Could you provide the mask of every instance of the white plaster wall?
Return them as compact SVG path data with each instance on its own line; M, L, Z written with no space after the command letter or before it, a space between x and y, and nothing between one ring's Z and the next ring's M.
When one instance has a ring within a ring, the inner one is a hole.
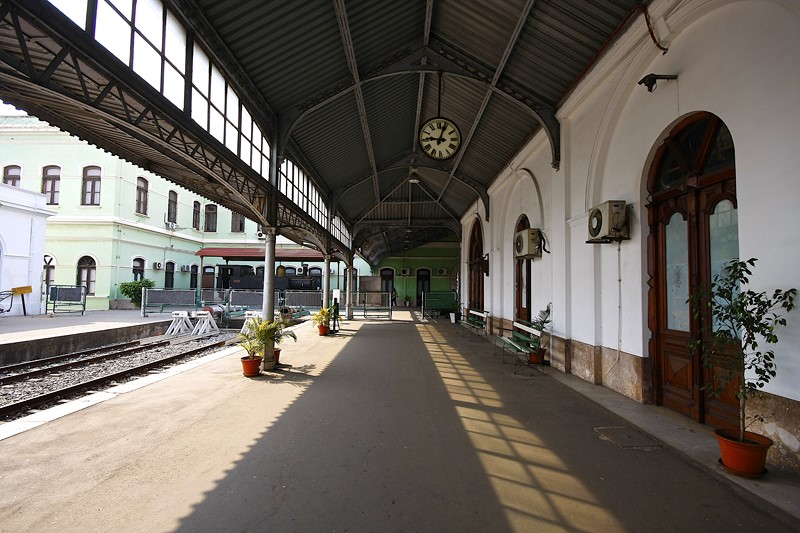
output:
M517 222L523 214L527 217L532 228L540 228L544 232L548 249L559 246L558 241L554 241L549 208L553 170L550 161L550 149L546 139L537 136L528 147L525 154L520 154L508 169L499 176L489 189L491 208L488 227L491 233L490 276L487 280L487 292L491 286L491 294L487 293L487 301L491 302L490 312L495 316L511 319L514 314L514 282L514 236ZM544 253L542 257L534 260L532 266L532 310L534 314L553 301L552 270L552 254ZM465 218L467 222L462 228L465 233L471 232L471 218ZM462 248L466 262L468 248ZM469 243L468 234L465 243Z
M43 263L46 219L54 213L47 210L44 195L27 191L16 187L0 184L0 250L2 250L2 269L0 273L0 290L6 291L18 287L31 285L33 293L25 295L25 305L28 315L35 315L43 312L40 300L42 267ZM21 296L14 296L13 308L3 316L23 315ZM11 301L7 300L2 303L2 308L7 309Z
M594 202L618 197L634 203L632 240L622 243L623 323L622 350L644 356L649 332L646 327L647 299L644 267L646 258L646 210L641 202L646 194L644 181L654 146L669 128L681 118L695 111L709 111L720 117L730 129L735 143L741 256L760 258L754 288L799 287L796 264L800 240L794 228L800 224L797 200L800 196L800 181L796 177L800 164L796 141L800 136L800 107L797 102L800 73L795 51L800 47L800 6L777 1L754 0L734 2L685 2L667 16L664 22L674 32L668 54L644 62L639 54L641 66L630 79L638 78L650 72L679 75L678 81L660 81L654 93L648 93L643 87L621 86L617 89L624 106L609 136L604 164L593 177ZM800 316L794 311L791 319L795 327L784 329L778 349L780 372L769 391L784 396L800 400L800 393L794 385L800 375L800 336L797 332ZM612 316L616 307L612 292L613 276L603 275L600 286L602 317ZM614 265L614 250L609 247L601 252L602 271ZM603 328L602 345L614 346L613 327ZM703 15L694 21L690 15Z
M502 261L499 266L501 281L496 291L502 296L498 308L501 316L509 318L514 317L515 293L515 261L514 241L516 224L522 215L526 215L531 228L539 228L543 230L549 248L550 237L542 206L544 205L542 196L547 194L547 189L543 189L539 180L527 168L510 173L501 190L493 191L497 196L497 206L501 206L501 210L497 213L497 224L493 224L495 240ZM549 283L551 267L550 254L543 253L541 258L534 258L531 268L531 278L532 312L534 316L539 309L543 309L552 298L552 291Z
M674 123L694 111L709 111L723 118L735 141L741 256L760 258L754 288L762 289L800 287L797 265L800 253L800 212L797 205L800 194L800 148L800 108L797 89L800 85L800 64L795 56L800 47L800 2L783 0L657 0L648 5L659 40L669 43L669 52L663 56L650 40L642 17L614 44L559 110L562 146L560 171L551 169L549 146L540 132L490 188L492 218L484 227L485 251L492 250L492 276L486 279L486 298L494 313L509 319L513 313L513 254L509 242L517 219L523 211L535 225L537 205L518 177L521 168L531 172L540 186L544 209L541 219L552 254L534 262L535 296L549 285L554 306L554 333L570 339L613 348L646 358L648 354L646 246L647 220L645 178L655 147ZM631 239L620 244L586 245L586 210L611 198L631 203ZM794 311L777 347L779 374L768 390L780 395L800 400L796 383L800 374L800 312ZM652 94L637 83L646 73L678 74L678 81L660 81ZM473 216L464 218L464 258L465 262Z

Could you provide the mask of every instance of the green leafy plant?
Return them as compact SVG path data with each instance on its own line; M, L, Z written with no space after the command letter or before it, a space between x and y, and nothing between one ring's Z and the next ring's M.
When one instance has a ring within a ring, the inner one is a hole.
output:
M141 308L142 288L151 288L155 286L155 281L144 278L140 280L129 282L124 282L119 285L119 289L120 293L129 298L134 305Z
M695 317L701 321L710 309L712 327L703 327L699 339L689 342L691 350L700 350L703 363L707 368L723 370L719 373L713 372L713 381L704 387L711 397L718 397L735 381L736 396L739 401L739 440L743 442L747 425L746 404L748 396L758 393L777 373L774 350L760 350L759 343L775 344L779 341L775 331L778 326L786 326L787 322L784 313L793 310L796 289L776 289L771 296L765 291L742 290L748 284L757 259L752 258L745 261L734 259L725 264L719 274L715 275L709 287L700 287L689 298Z
M266 351L271 344L277 346L287 338L297 340L296 334L292 331L286 329L287 323L281 320L267 321L260 317L248 319L246 326L239 337L239 344L247 353L250 359L255 358L259 352L266 356Z
M312 323L316 326L326 326L329 324L331 316L331 309L326 307L322 307L319 311L311 315L312 319Z
M539 311L538 316L531 321L531 326L541 332L544 332L547 326L552 322L551 315L551 307L549 303L544 309ZM532 347L538 350L541 348L541 336L533 337Z
M264 351L264 345L259 341L253 337L249 336L243 335L240 338L239 344L247 353L249 359L254 359L260 353Z

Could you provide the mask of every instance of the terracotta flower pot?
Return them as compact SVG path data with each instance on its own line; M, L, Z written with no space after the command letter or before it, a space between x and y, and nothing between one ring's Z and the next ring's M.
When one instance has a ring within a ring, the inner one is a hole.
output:
M279 359L282 348L274 348L274 357L276 366L279 362Z
M260 366L263 358L259 356L252 358L246 356L241 358L243 373L245 377L254 377L260 375Z
M540 364L544 361L545 348L539 348L538 351L534 351L528 354L529 364Z
M738 439L739 430L735 429L717 429L715 433L720 447L721 461L722 466L729 472L736 475L747 477L755 477L763 475L766 471L765 467L767 451L774 442L767 437L751 432L745 431L745 441L741 443Z
M318 327L319 335L322 336L327 336L329 333L329 326L325 325L319 325Z

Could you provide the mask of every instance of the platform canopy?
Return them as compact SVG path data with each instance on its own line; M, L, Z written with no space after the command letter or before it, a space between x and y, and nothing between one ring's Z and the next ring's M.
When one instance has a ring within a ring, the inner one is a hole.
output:
M560 164L558 108L572 89L628 24L644 24L647 1L631 0L166 0L160 1L52 0L69 8L86 3L84 28L78 29L46 0L1 0L0 9L0 98L251 218L271 226L298 243L308 239L337 257L359 251L371 264L424 243L461 236L461 218L479 202L492 217L487 189L535 134L544 133L554 168ZM297 208L296 200L312 191L304 185L295 191L270 185L264 168L255 173L242 165L242 140L228 140L226 131L250 126L252 120L277 152L308 177L325 206L318 209ZM124 49L110 52L92 36L107 28L91 17L105 13L132 32L112 41ZM160 34L168 45L161 71L136 74L138 50L159 50ZM213 137L196 127L203 90L225 96L217 118L214 109L200 113ZM431 118L446 118L460 130L460 143L450 158L441 121L424 130ZM187 53L168 56L175 20L184 28ZM143 29L145 12L167 8L157 18L168 29L160 33ZM173 88L163 81L168 74L186 85ZM249 112L230 116L241 102Z
M229 261L246 261L263 262L265 257L265 248L227 247L205 247L194 254L201 257L219 257ZM275 254L275 261L309 261L320 262L324 260L323 254L319 251L306 248L283 248L277 247Z

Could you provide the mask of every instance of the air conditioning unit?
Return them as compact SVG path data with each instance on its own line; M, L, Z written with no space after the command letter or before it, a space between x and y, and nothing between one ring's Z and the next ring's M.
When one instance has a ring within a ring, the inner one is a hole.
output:
M162 263L160 262L153 262L152 264L152 268L155 270L160 270L162 267Z
M401 268L400 273L401 276L410 276L411 274L410 268Z
M266 234L262 231L258 231L256 235L258 240L265 240L266 238Z
M536 228L527 228L516 233L514 245L515 258L530 259L536 257L541 257L542 253L542 239L540 229Z
M166 220L165 225L168 230L174 230L178 228L178 227L177 223L173 222L167 221Z
M606 243L614 241L618 241L629 238L629 232L627 210L626 202L621 200L607 201L591 209L589 213L588 226L588 243Z
M182 272L190 272L191 270L191 266L189 265L181 265L180 270Z
M447 276L447 269L443 268L439 268L438 270L437 268L437 275L440 276Z

